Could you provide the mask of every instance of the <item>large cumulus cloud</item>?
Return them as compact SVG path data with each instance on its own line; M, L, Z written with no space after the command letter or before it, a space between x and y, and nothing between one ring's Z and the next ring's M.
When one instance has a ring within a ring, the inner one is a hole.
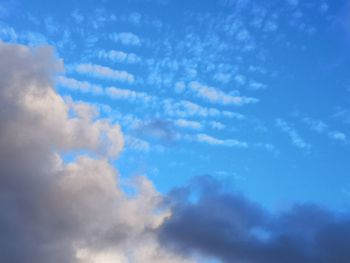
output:
M0 188L0 262L70 263L151 262L188 262L162 248L156 239L155 230L162 222L168 211L160 209L161 197L146 178L140 177L134 183L138 194L133 197L126 196L119 186L117 172L109 163L109 158L117 157L123 147L123 136L119 126L97 117L98 112L88 104L75 102L71 100L66 101L55 92L53 80L56 72L63 69L62 63L54 57L51 48L45 47L33 50L21 45L10 45L0 42ZM77 156L76 160L68 163L63 162L60 153L74 150L83 150L92 153L85 156Z
M159 236L162 242L179 253L186 255L199 253L218 258L221 262L258 263L327 263L331 262L344 263L350 262L350 215L346 213L335 213L321 206L309 204L295 205L285 211L272 213L263 208L256 203L250 201L239 194L225 190L224 185L210 177L204 176L193 179L187 186L174 189L169 196L169 200L172 205L172 216L160 227Z

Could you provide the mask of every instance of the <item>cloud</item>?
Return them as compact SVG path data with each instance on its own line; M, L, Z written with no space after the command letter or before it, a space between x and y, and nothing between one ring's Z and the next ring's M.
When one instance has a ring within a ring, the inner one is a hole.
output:
M206 86L201 84L197 82L190 82L188 86L188 87L197 97L202 98L212 103L214 103L226 105L242 105L247 104L254 103L258 102L258 99L254 98L241 96L232 94L226 93L213 87Z
M170 248L183 255L202 254L213 257L224 263L235 262L266 263L294 262L303 263L324 263L328 262L347 263L350 256L348 245L350 241L350 214L338 214L319 206L310 204L294 205L288 209L272 213L238 193L228 189L227 185L208 176L194 178L187 186L173 189L169 195L169 203L173 205L171 215L161 226L159 232L159 239Z
M57 84L60 86L71 89L72 90L78 90L78 91L86 93L101 94L103 93L103 89L101 86L92 84L86 81L79 81L75 79L66 77L64 76L59 76L57 79Z
M299 135L297 131L290 126L287 122L282 119L276 119L276 126L279 128L289 136L293 144L297 147L302 149L309 150L311 149L311 145L305 142L303 138Z
M87 64L79 64L74 67L73 70L81 74L85 74L100 78L104 78L108 79L117 80L123 82L125 82L130 84L134 83L135 79L135 77L131 74L126 71L124 71L114 70L108 67L103 66L89 63L85 63Z
M140 101L144 103L150 103L155 101L157 99L156 98L147 94L142 92L138 92L128 89L123 89L115 87L109 87L107 88L106 89L106 94L112 98L115 99L119 99L133 101Z
M315 131L320 134L323 134L328 135L329 138L338 141L345 142L349 141L347 139L347 135L341 131L331 130L329 126L322 121L318 120L311 119L311 118L306 117L302 120L310 127L311 130Z
M105 50L101 50L97 52L97 55L99 58L108 59L114 62L123 63L134 64L139 62L141 60L140 59L136 54L132 53L126 53L122 51L112 50L107 51Z
M0 42L0 102L3 108L0 112L0 232L0 262L26 262L49 263L65 262L70 263L131 262L139 263L162 262L191 262L165 249L157 240L155 232L169 212L161 206L162 198L148 179L139 176L133 183L136 193L131 197L124 193L119 185L117 172L110 164L110 158L116 158L123 149L124 137L118 125L98 117L98 112L91 105L72 101L66 102L54 90L54 74L63 65L54 58L52 50L48 47L32 50L25 46L7 44ZM82 151L90 153L86 155L76 155L73 160L66 162L60 156L61 152Z
M195 140L199 142L204 143L215 146L237 147L241 147L245 148L249 146L248 145L246 142L238 141L240 140L228 139L224 140L216 138L212 136L202 133L200 134L198 134L195 138Z
M139 138L132 136L126 136L125 141L126 139L126 147L129 148L133 150L144 152L149 152L151 148L151 144L148 142Z
M174 121L174 124L179 127L183 128L187 128L195 130L199 130L203 128L201 123L196 121L192 121L184 119L178 119Z
M209 122L210 127L217 130L223 130L226 126L220 122L214 121L210 121L212 122Z
M119 33L114 33L110 34L110 38L114 41L121 44L129 46L140 46L141 42L140 38L136 35L130 32L123 32Z
M323 133L328 127L325 123L319 120L314 120L310 118L306 117L303 120L310 128L311 129L319 133Z
M164 113L170 116L185 117L195 116L204 117L216 117L221 115L221 113L218 109L214 108L208 108L186 100L176 101L172 99L165 99L162 104L164 111Z
M347 141L347 137L346 134L343 133L338 131L333 131L328 134L330 138L336 140L345 142Z

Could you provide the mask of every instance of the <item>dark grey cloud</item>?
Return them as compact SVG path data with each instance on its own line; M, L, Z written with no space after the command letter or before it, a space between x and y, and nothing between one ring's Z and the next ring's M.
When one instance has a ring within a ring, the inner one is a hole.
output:
M159 228L159 237L162 242L179 253L187 255L198 253L218 258L223 262L276 263L323 263L330 262L345 263L350 261L350 214L338 214L320 206L309 204L295 205L286 211L272 213L252 202L240 194L230 191L226 191L223 184L208 176L196 178L185 187L174 189L169 195L169 201L172 205L172 216Z

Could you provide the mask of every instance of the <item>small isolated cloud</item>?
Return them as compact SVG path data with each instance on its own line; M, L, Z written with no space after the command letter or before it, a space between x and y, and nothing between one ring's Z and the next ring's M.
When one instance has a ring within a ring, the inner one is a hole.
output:
M174 121L174 124L179 127L184 128L192 129L194 130L198 130L202 129L202 124L200 122L187 120L185 119L178 119Z
M226 126L220 122L216 121L210 121L209 124L211 128L218 130L223 130Z
M262 90L267 88L267 85L260 82L259 82L252 80L251 81L250 80L247 88L251 90Z
M289 136L291 140L292 144L301 149L309 150L311 149L311 145L305 142L304 140L294 128L284 120L282 119L276 119L276 121L275 122L277 127L279 128Z
M73 11L72 15L71 15L75 22L79 24L80 24L84 21L84 17L82 13L80 13L80 11L76 9L76 10Z
M258 99L254 98L241 96L234 94L226 93L216 88L203 85L198 82L190 82L188 86L188 87L194 95L200 98L202 98L212 103L215 103L225 105L238 105L238 106L246 104L254 103L258 102Z
M232 78L232 75L228 73L223 73L219 72L221 73L216 73L213 77L214 80L223 84L226 84L230 82Z
M195 139L197 142L204 143L215 146L237 147L241 147L245 148L248 147L248 143L233 139L224 139L226 140L216 138L212 136L205 134L201 133L196 136Z
M108 67L94 64L87 63L85 64L79 64L74 67L73 70L81 74L85 74L100 78L110 79L128 83L130 84L134 83L135 79L134 76L126 71L121 71L112 69Z
M112 50L107 51L105 50L101 50L97 52L97 56L100 58L107 59L113 62L124 63L130 64L134 64L140 62L140 59L136 54L132 53L126 53L122 51Z
M347 137L346 134L343 133L338 131L333 131L328 134L330 138L335 140L345 142L347 141Z
M325 123L319 120L315 120L307 117L306 116L303 120L312 130L318 132L318 133L322 133L326 131L328 127Z
M140 46L141 42L140 38L136 35L130 32L123 32L119 33L114 33L110 34L110 38L114 41L121 44L129 46Z

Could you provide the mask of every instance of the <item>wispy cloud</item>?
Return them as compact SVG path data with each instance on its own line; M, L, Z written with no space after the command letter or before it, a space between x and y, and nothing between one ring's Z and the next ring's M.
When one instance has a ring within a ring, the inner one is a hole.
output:
M210 121L209 124L211 128L218 130L223 130L226 126L220 122L216 121Z
M163 101L163 106L164 112L165 114L170 116L185 117L197 116L202 117L215 117L220 116L221 112L217 109L204 107L202 106L186 100L176 101L172 99L167 99Z
M132 53L127 53L122 51L112 50L107 51L105 50L100 50L97 52L97 56L100 58L107 59L114 62L123 63L134 64L139 62L141 60L140 59L136 54Z
M204 143L215 146L237 147L241 147L244 148L248 147L248 143L233 139L219 139L215 137L202 133L195 136L195 140L198 142Z
M327 135L330 139L345 143L348 141L347 136L346 134L342 132L337 130L333 130L332 127L331 127L322 121L309 118L310 117L305 117L303 120L309 127L311 130L315 131L320 134Z
M149 103L156 100L156 98L147 94L147 93L142 92L138 92L128 89L123 89L115 87L109 87L107 88L106 89L106 94L112 98L115 99L119 99L133 101L137 101L145 103Z
M347 138L346 134L342 133L344 132L336 131L331 131L333 132L329 132L328 134L330 138L338 141L347 142Z
M242 105L247 104L254 103L258 102L258 99L254 98L241 96L237 94L226 93L216 88L200 84L199 82L189 82L188 87L192 92L196 96L212 103L215 103L225 105Z
M120 43L124 45L137 46L141 45L141 41L139 37L133 33L129 32L122 32L120 33L114 33L110 34L110 38L114 41L118 43Z
M276 126L282 130L284 132L290 137L292 143L297 147L305 150L309 150L311 149L311 145L310 144L305 142L304 140L294 128L288 123L285 120L277 118L275 122Z
M185 119L176 119L178 120L174 120L174 124L179 127L184 128L192 129L195 130L199 130L203 128L202 124L200 122L187 120Z
M60 86L74 90L78 90L78 91L86 93L101 94L103 93L103 89L101 86L92 84L86 81L80 81L73 78L69 78L64 76L59 76L57 79L57 84Z
M122 82L126 82L131 84L135 81L135 77L131 74L126 71L115 70L108 67L89 63L85 63L87 64L79 64L74 67L72 69L81 74L85 74L100 78L104 78L108 79L117 80Z
M312 130L318 132L318 133L322 133L328 129L328 126L323 122L319 120L316 120L306 117L302 119Z

